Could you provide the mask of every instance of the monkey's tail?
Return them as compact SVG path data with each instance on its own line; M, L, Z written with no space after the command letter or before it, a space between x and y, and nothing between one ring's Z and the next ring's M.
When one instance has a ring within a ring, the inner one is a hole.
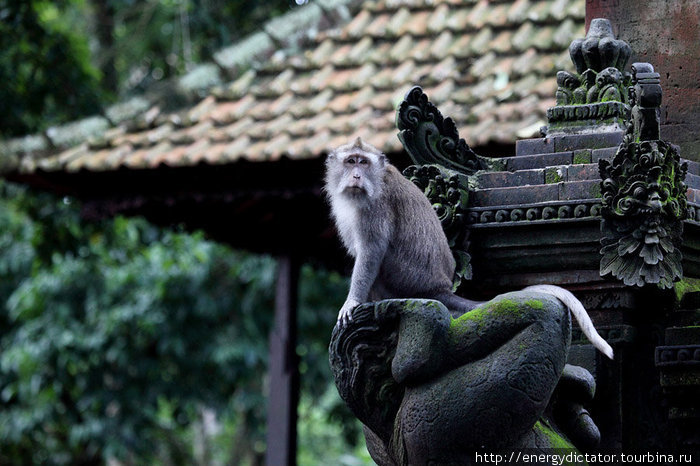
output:
M613 350L609 344L599 335L582 303L570 292L563 288L552 285L535 285L525 288L525 290L541 292L554 296L567 306L581 328L584 334L594 346L609 358L613 360Z

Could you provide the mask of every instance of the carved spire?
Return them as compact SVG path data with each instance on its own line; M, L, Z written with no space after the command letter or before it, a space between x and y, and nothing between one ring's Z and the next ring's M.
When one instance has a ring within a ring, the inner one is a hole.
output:
M550 108L547 113L548 120L547 135L568 134L595 131L619 131L624 129L629 118L628 92L627 87L631 76L623 71L631 54L631 48L627 43L614 37L611 24L607 19L598 18L593 20L585 38L573 40L569 48L570 55L577 72L561 71L557 73L558 88L556 94L557 106Z

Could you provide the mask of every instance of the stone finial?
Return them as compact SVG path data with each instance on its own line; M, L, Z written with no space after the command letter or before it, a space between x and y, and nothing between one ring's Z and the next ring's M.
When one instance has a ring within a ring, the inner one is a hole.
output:
M623 71L631 54L631 48L627 43L614 37L610 22L606 19L597 18L593 20L585 38L573 40L569 48L570 56L578 72L558 71L557 78L556 106L548 109L547 114L549 124L546 130L547 136L566 134L580 134L594 132L614 132L624 130L629 119L628 90L630 75Z
M653 66L648 63L634 63L632 66L632 80L633 86L630 90L630 103L632 106L632 128L634 140L646 141L656 140L660 139L660 107L662 99L662 91L659 74L655 72Z
M631 48L625 41L615 38L611 24L608 19L600 18L592 19L589 30L585 38L573 40L569 48L570 56L579 74L583 74L588 69L598 72L610 67L623 71L631 55Z

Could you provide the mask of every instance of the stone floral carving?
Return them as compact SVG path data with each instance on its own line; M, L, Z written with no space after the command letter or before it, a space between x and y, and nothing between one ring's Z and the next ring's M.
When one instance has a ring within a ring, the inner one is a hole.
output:
M435 105L429 101L427 96L419 86L415 86L406 95L397 112L396 124L399 131L399 138L414 162L419 165L432 164L438 164L450 169L466 174L472 174L478 170L484 168L478 156L459 135L454 122L451 118L444 118Z
M468 180L466 176L438 165L411 165L402 173L423 191L430 201L438 216L456 261L456 268L454 280L454 289L457 289L463 280L468 280L472 278L472 272L469 255L466 251L468 246L466 242L468 231L465 227L467 218L468 196Z
M578 201L551 201L545 205L541 204L532 205L502 206L497 208L485 207L479 207L468 209L467 222L471 227L495 223L512 222L527 222L564 220L574 218L578 219L599 217L601 206L596 200L580 200Z
M683 221L687 216L686 186L683 181L687 171L687 164L681 164L678 149L659 138L659 106L661 102L661 90L658 77L649 64L635 63L633 67L632 118L623 141L612 161L600 160L599 165L602 197L601 224L602 239L600 275L611 274L631 286L654 284L662 288L671 288L674 281L682 278L681 251Z
M351 323L335 326L330 345L330 362L339 394L363 424L369 452L378 465L475 464L476 454L501 452L527 448L533 451L549 451L553 449L595 448L599 440L599 431L582 405L592 398L595 388L592 376L583 369L565 364L571 337L569 311L557 300L548 295L530 291L503 294L456 319L436 300L389 300L365 304L354 309Z
M454 289L458 288L462 281L471 279L472 273L469 254L467 253L466 230L468 191L468 176L485 167L485 163L459 136L454 122L450 117L445 118L419 86L415 86L406 95L398 109L396 123L399 130L399 137L411 158L416 164L405 169L404 175L422 189L434 207L443 227L457 264L454 279Z

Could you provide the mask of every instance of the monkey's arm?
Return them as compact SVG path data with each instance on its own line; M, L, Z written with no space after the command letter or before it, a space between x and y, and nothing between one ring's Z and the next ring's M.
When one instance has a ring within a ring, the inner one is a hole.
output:
M388 239L376 239L373 241L369 241L358 248L358 254L356 258L352 273L350 289L348 295L344 304L339 312L338 320L345 324L352 319L351 312L355 307L362 303L367 302L370 291L377 278L388 247Z

